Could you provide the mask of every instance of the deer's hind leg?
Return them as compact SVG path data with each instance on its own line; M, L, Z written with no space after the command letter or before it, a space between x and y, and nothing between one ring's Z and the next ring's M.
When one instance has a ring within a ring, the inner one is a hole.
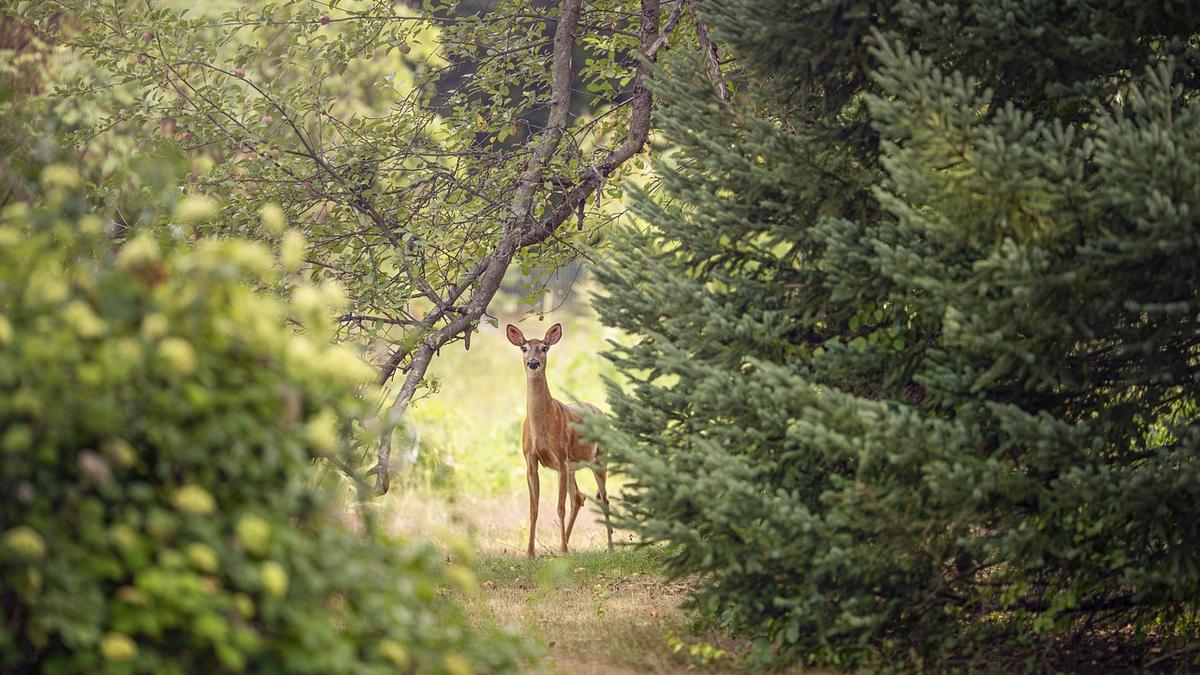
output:
M607 531L608 547L609 552L613 550L613 529L611 524L611 520L609 506L609 500L606 488L606 471L603 464L599 458L596 459L596 466L592 469L598 488L597 499L601 502Z

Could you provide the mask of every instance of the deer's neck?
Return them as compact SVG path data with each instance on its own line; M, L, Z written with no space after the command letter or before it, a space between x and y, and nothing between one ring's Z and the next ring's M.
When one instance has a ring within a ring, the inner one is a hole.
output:
M550 393L545 376L528 378L527 390L527 415L535 432L540 432L548 425L554 409L554 401Z

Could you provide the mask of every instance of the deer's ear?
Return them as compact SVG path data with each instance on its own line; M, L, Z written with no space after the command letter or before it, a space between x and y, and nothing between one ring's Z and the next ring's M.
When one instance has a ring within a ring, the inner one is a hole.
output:
M525 344L526 340L521 330L512 324L507 324L506 329L506 335L509 341L514 345L519 347Z
M545 336L544 341L547 345L554 345L562 338L562 328L560 323L556 323L549 328Z

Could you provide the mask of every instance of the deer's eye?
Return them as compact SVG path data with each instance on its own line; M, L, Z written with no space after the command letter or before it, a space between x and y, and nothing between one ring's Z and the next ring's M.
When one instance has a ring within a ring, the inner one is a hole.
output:
M527 352L528 350L528 346L526 345L522 345L521 348L523 352Z
M548 347L546 346L541 346L540 349L542 353L544 353L548 352Z

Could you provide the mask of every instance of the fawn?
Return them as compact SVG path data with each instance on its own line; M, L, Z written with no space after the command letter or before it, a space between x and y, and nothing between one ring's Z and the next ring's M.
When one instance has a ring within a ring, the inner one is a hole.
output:
M611 523L609 518L606 479L601 452L596 443L586 444L574 426L582 422L582 416L600 413L596 407L585 403L567 405L551 397L546 378L546 369L549 349L562 338L562 326L557 323L550 327L543 339L527 340L520 329L510 323L505 327L508 341L521 349L527 382L527 411L522 430L522 444L525 461L530 503L530 525L527 555L533 557L540 489L538 469L540 464L559 473L559 490L557 507L561 536L561 552L566 553L571 532L584 498L579 492L574 473L580 463L590 464L599 489L597 499L603 503L609 550L613 548ZM565 520L565 505L569 495L571 506L570 520Z

